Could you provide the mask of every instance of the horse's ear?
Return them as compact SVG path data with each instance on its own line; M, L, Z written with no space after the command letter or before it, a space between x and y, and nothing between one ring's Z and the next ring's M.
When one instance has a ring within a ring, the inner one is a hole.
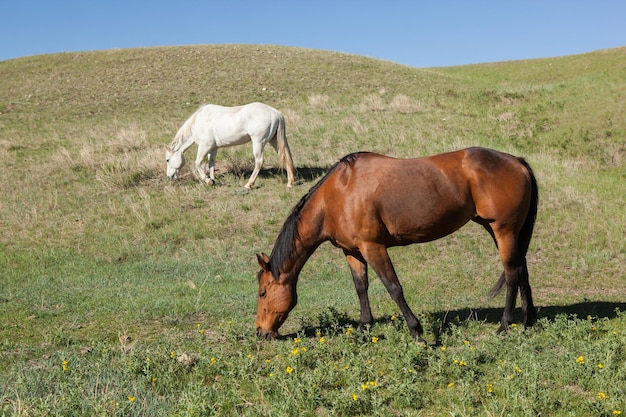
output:
M270 271L269 261L269 257L264 253L262 253L256 255L260 267L265 271Z

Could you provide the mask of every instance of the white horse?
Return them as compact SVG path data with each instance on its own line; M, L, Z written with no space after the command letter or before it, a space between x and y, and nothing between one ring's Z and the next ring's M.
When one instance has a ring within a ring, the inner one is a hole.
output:
M287 188L294 185L295 170L290 150L285 133L285 119L281 112L263 103L253 103L235 107L227 107L211 104L203 105L191 116L187 120L179 130L170 145L166 147L167 175L170 179L175 179L185 162L183 153L196 142L198 148L195 164L199 178L208 184L215 183L214 168L218 148L243 144L252 140L255 163L254 170L244 188L248 189L252 187L259 173L263 163L263 152L265 145L269 142L278 153L281 168L286 167L288 179ZM205 172L203 164L205 157L208 157L209 177Z

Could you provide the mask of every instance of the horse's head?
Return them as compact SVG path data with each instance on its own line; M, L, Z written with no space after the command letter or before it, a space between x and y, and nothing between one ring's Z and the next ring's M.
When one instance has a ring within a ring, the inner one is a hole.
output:
M166 147L166 158L167 168L166 173L168 178L175 180L180 170L183 167L185 160L183 152L178 152L174 151L172 147Z
M258 274L258 281L259 285L257 315L256 320L257 336L267 338L276 338L278 335L278 328L283 324L287 317L289 312L294 308L297 302L295 283L279 279L273 275L269 262L269 258L264 254L257 254L258 263L262 267Z

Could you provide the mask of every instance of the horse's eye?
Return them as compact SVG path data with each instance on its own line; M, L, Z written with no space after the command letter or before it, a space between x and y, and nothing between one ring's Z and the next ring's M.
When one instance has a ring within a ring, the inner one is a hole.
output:
M266 289L264 289L259 292L259 296L260 298L264 298L266 295Z
M166 162L169 163L169 159L170 158L166 159Z

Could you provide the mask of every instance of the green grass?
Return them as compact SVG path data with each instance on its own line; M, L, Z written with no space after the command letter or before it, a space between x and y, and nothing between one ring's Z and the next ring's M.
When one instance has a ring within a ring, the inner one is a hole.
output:
M0 62L0 194L0 378L0 415L323 415L520 416L613 415L615 409L626 414L626 394L620 382L626 378L626 289L625 82L626 50L621 48L568 57L445 68L418 69L351 55L284 47L224 45L123 50L37 56ZM524 156L534 168L540 187L539 216L528 258L531 280L540 318L539 326L525 333L517 327L507 336L495 335L504 300L485 297L502 269L490 238L478 225L468 225L450 237L428 244L389 250L409 303L422 319L430 345L426 350L412 342L398 310L378 279L372 276L370 296L377 323L366 334L351 330L359 316L357 299L343 255L329 244L321 246L303 269L298 287L299 304L283 327L284 341L258 341L255 334L257 252L268 252L291 208L337 159L349 152L367 150L403 157L431 154L472 145L488 146ZM164 146L200 103L237 104L263 101L285 112L289 141L299 173L299 185L286 190L286 173L277 171L277 156L267 149L265 168L252 192L242 190L253 165L250 145L221 150L218 156L218 184L211 188L194 180L187 165L179 182L165 180Z

